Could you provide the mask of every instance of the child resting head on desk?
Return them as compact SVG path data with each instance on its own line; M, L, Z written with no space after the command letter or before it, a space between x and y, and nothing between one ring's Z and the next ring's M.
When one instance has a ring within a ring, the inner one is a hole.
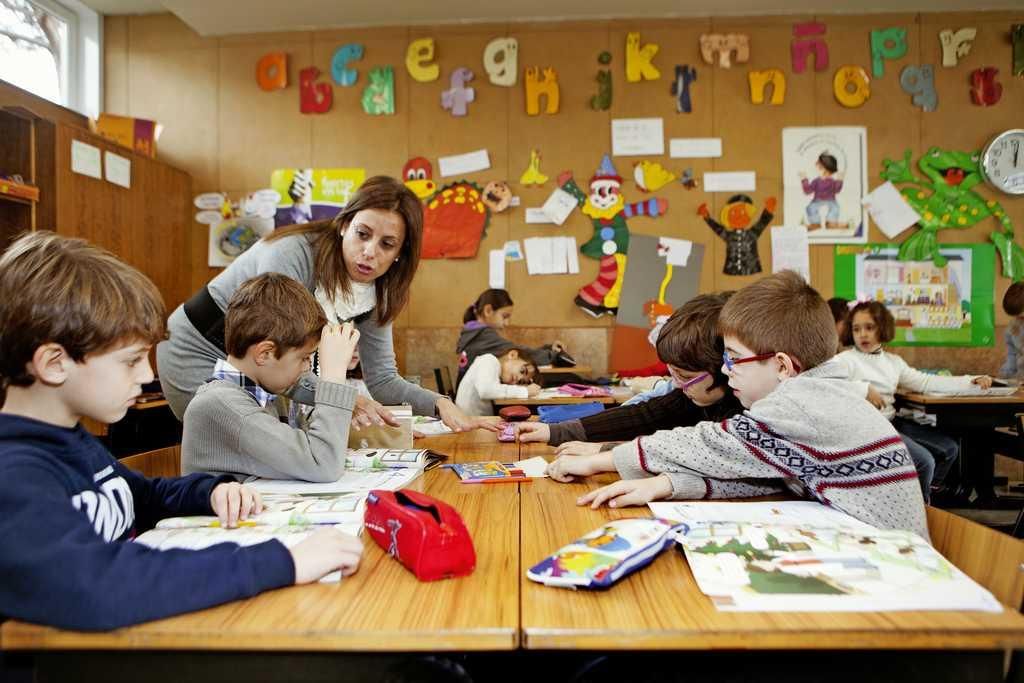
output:
M241 481L250 475L271 479L296 479L315 482L335 482L343 473L357 389L346 381L346 373L360 335L350 321L343 325L329 324L317 300L300 282L280 273L264 273L242 283L231 297L225 316L225 360L217 360L211 379L199 387L185 411L182 446L182 473L202 472L230 475ZM319 381L309 373L311 356L319 348ZM311 415L301 420L296 413L300 403L314 406ZM290 410L281 405L276 396L287 392L291 399Z
M943 376L921 372L909 366L902 357L884 350L883 344L892 340L895 334L895 319L883 303L872 301L857 302L850 311L846 342L851 348L837 355L836 360L845 365L850 380L860 382L868 401L881 411L882 415L891 421L903 440L914 462L925 501L929 500L932 482L941 482L960 453L957 441L934 428L896 415L894 404L897 390L927 393L933 392L960 393L970 392L973 384L988 390L992 385L992 378L987 376Z
M505 289L489 289L482 292L475 302L466 309L463 320L464 325L457 343L456 352L459 356L459 368L456 385L461 384L462 379L478 356L482 354L489 354L500 356L510 349L515 347L519 352L521 357L528 359L537 366L551 365L558 354L566 349L563 343L556 340L549 345L539 348L530 348L515 344L502 336L501 331L510 326L514 303Z
M833 318L825 301L800 275L786 270L749 285L732 296L723 309L718 323L725 343L722 370L745 411L726 420L666 430L622 444L611 451L589 456L561 456L549 465L548 474L558 482L616 469L624 479L579 497L578 505L640 505L661 498L686 499L731 498L778 493L784 486L803 497L817 500L883 529L907 529L928 538L923 500L911 458L891 423L864 399L864 389L846 379L846 369L832 359L837 342Z
M535 442L556 445L558 455L589 455L610 449L617 442L675 427L690 426L706 420L719 421L740 413L743 408L733 395L721 370L723 345L718 329L719 315L731 292L698 295L678 308L663 326L656 343L657 357L667 364L672 380L673 390L664 396L651 397L647 402L630 403L580 419L551 424L529 422L518 424L519 441L525 443Z
M200 550L156 550L129 540L167 516L217 514L222 525L232 527L263 508L259 494L227 478L198 474L174 478L148 479L122 465L78 423L84 416L107 424L121 419L145 383L154 380L148 357L153 344L165 336L163 301L153 282L109 253L82 241L41 231L19 238L0 257L0 344L0 384L7 392L0 414L0 576L0 615L57 627L82 630L106 630L205 608L295 583L308 583L338 568L346 575L356 571L362 550L361 541L332 529L321 530L289 549L276 539L244 548L228 542Z
M540 392L540 386L532 382L537 372L536 365L527 358L525 349L512 348L497 356L488 353L477 356L463 378L457 391L456 404L465 414L476 416L494 415L493 400L511 398L532 398Z

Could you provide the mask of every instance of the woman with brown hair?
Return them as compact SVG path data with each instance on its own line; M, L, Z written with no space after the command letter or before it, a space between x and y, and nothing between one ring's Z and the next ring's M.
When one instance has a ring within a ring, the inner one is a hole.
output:
M365 382L374 400L358 397L353 415L354 427L396 422L383 405L410 404L418 415L439 415L446 425L458 431L489 425L466 415L449 399L403 380L396 371L391 324L408 301L410 286L418 265L423 228L422 207L417 197L400 182L387 176L369 177L335 218L282 228L249 249L171 315L168 324L170 338L157 347L158 372L163 391L175 415L181 418L197 387L209 378L217 360L227 358L224 349L224 312L234 291L245 281L264 272L277 272L293 277L313 293L331 323L354 321L360 333L359 348ZM307 374L289 393L295 401L311 403L316 377Z

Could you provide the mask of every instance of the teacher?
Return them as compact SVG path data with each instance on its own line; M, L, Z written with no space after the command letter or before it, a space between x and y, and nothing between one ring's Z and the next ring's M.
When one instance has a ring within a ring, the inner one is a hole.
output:
M244 281L268 271L284 274L303 284L316 298L331 323L354 321L361 335L358 342L365 383L374 400L358 397L353 415L354 427L398 423L383 405L410 404L417 415L436 415L456 432L493 425L465 414L448 398L408 382L398 375L392 337L392 322L408 301L410 286L418 266L423 229L422 204L401 182L386 176L374 176L365 181L335 218L285 227L256 243L169 316L169 338L158 345L157 360L160 383L171 408L180 421L197 388L210 378L217 359L226 359L224 344L224 310L235 291ZM316 378L306 374L289 393L297 402L312 403Z

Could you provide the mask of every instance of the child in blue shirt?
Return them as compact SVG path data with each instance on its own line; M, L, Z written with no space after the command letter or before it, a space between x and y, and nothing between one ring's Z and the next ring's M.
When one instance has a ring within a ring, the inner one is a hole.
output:
M283 586L314 581L339 567L344 574L355 572L363 548L359 540L329 528L289 549L275 540L244 548L229 542L201 550L156 550L129 541L165 516L215 514L229 528L263 509L259 494L227 478L195 473L187 477L148 479L122 466L79 422L84 417L109 424L122 418L153 374L148 361L152 345L164 336L164 307L158 290L143 274L83 240L63 238L48 232L34 232L14 242L0 258L0 328L0 387L4 394L0 417L0 608L0 616L82 631L110 629L208 607Z

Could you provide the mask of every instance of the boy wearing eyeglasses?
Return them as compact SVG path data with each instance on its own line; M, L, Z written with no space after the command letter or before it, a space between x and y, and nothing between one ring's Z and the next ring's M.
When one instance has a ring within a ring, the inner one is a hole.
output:
M907 529L928 538L922 494L911 458L891 424L864 399L863 387L847 381L847 370L832 359L838 341L830 310L822 297L795 272L786 271L765 278L739 291L726 303L718 320L725 347L722 370L745 411L728 419L663 431L620 445L610 452L581 457L560 457L549 465L548 474L558 482L606 471L618 471L623 480L580 496L578 505L638 506L662 498L683 499L730 498L751 495L736 491L738 486L782 484L802 497L825 503L882 529Z

